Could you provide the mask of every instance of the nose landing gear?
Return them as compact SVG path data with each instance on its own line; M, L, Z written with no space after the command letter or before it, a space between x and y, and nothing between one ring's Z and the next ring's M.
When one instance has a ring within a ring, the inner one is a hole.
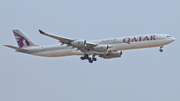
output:
M164 45L160 46L160 47L159 51L162 52L163 52L163 48L162 50L163 46Z
M163 49L159 49L160 52L163 52Z

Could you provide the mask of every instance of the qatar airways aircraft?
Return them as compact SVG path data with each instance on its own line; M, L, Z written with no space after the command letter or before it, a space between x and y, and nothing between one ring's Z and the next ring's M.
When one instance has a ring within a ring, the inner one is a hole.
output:
M171 35L163 34L158 34L142 35L125 37L115 38L106 39L89 41L84 40L80 40L62 37L49 34L44 32L40 30L39 31L41 34L55 39L59 41L62 44L52 45L40 46L35 44L26 37L21 31L17 30L13 30L14 35L19 47L12 46L8 45L3 45L5 46L16 50L16 52L20 52L38 56L49 57L58 57L76 55L83 55L79 58L82 60L86 60L86 59L91 63L98 60L94 57L97 55L102 58L107 59L115 58L120 57L122 56L122 52L123 50L136 49L143 48L156 47L160 47L160 52L163 52L162 47L163 49L163 46L175 41L175 38L170 36ZM92 58L88 56L92 55Z

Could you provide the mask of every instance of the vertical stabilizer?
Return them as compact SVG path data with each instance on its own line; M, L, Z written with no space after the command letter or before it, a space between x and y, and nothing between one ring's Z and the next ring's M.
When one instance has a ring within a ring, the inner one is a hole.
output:
M36 46L33 42L28 39L20 30L13 30L14 35L18 45L20 48L25 48L29 46Z

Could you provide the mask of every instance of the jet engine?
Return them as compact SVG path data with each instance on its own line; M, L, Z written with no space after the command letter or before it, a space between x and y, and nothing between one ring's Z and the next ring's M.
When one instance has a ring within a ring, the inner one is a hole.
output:
M75 40L77 41L73 41L71 44L72 46L77 47L82 47L86 46L86 40Z
M114 52L106 54L100 54L99 57L106 59L117 58L122 56L122 51L116 51L118 52Z
M101 52L106 52L108 49L109 48L108 45L101 45L94 47L94 51Z

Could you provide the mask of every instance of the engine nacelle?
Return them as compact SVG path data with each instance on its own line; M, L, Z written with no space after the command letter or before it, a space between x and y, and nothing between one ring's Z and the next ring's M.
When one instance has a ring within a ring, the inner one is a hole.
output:
M109 48L108 45L101 45L94 47L94 51L101 52L106 52L108 49Z
M86 45L86 40L75 40L77 41L73 41L71 44L72 46L77 47L85 47Z
M122 56L122 51L117 51L119 52L114 52L106 54L100 54L100 57L106 59L117 58Z

